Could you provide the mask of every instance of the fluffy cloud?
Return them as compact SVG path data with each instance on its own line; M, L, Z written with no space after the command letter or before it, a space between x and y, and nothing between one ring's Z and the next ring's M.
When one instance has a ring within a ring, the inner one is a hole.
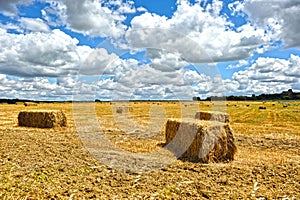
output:
M174 83L174 80L167 75L171 74L166 72L165 73L155 69L149 66L145 65L132 70L118 80L118 83L129 88L143 88L144 86L155 85L165 85L169 84ZM179 83L178 76L178 74L173 72L172 75L176 77L172 77L178 80Z
M87 46L78 46L78 40L73 38L61 31L56 29L48 33L37 32L33 32L23 35L10 34L6 32L0 32L0 42L1 46L0 53L0 73L23 77L58 77L65 76L69 74L94 75L110 74L116 76L125 72L130 68L138 65L137 61L133 59L122 60L117 55L108 53L106 49L100 48L93 49Z
M93 100L94 98L98 98L110 100L131 99L185 99L190 100L194 96L199 94L199 90L203 94L210 94L210 90L213 85L213 79L204 74L198 74L197 72L190 70L183 70L175 72L162 72L145 65L132 70L131 68L130 72L122 76L118 81L113 78L103 78L89 82L85 82L91 79L88 77L80 79L73 76L58 77L50 80L48 78L38 77L32 77L18 78L0 74L0 95L4 98L24 98L40 100L71 100L74 94L74 100Z
M26 30L36 32L50 32L50 28L49 27L42 19L36 18L21 18L20 21L21 27L22 27Z
M258 94L263 93L278 93L291 88L296 84L300 82L300 70L299 72L300 57L292 54L288 60L276 58L262 57L258 58L251 66L242 71L235 72L232 76L233 80L225 80L224 83L226 89L228 93L233 94L246 94L250 95L254 93Z
M42 17L47 23L48 24L52 26L61 26L65 25L67 19L66 18L66 11L67 7L66 6L63 2L59 1L52 1L46 0L48 4L50 5L41 10Z
M54 30L49 33L34 32L25 35L21 34L17 35L16 34L2 33L0 36L1 49L0 50L0 73L18 76L40 76L46 76L50 77L63 76L67 74L74 73L74 70L78 69L77 64L88 54L84 51L91 51L89 47L83 47L77 46L78 40L70 37L60 30Z
M290 57L289 63L289 67L288 68L284 73L286 75L290 77L296 77L300 79L300 57L292 54Z
M126 19L123 15L108 8L107 6L103 5L103 2L99 0L94 1L88 0L82 1L65 0L61 1L49 1L52 7L46 8L42 11L44 18L54 25L56 20L58 24L65 24L70 30L81 33L85 35L91 36L112 37L118 37L122 35L126 27L126 26L121 23ZM124 12L128 12L128 4L122 6Z
M4 15L11 16L15 16L18 12L17 5L24 4L28 4L32 2L34 0L1 0L0 3L0 10Z
M200 74L194 70L188 69L183 69L175 71L162 71L154 68L148 65L144 65L131 70L121 78L115 82L115 87L112 93L122 99L127 98L131 98L138 99L138 97L143 97L147 99L171 98L174 99L192 99L192 96L200 93L203 94L207 94L211 92L218 92L216 89L214 80L204 73ZM218 82L218 84L222 84L222 82Z
M263 28L257 28L249 24L244 25L235 30L231 29L232 25L225 16L219 16L222 5L222 1L213 1L214 3L204 9L199 4L191 5L185 1L181 1L176 12L174 14L171 19L161 16L155 14L145 13L132 19L131 24L131 28L127 33L127 38L130 46L138 48L148 47L165 49L172 53L177 52L183 58L192 63L213 62L235 60L250 57L255 50L261 45L269 42L270 36L266 34Z
M289 47L293 47L300 46L300 26L299 28L300 20L300 2L296 0L274 1L250 0L245 2L242 9L249 14L251 19L261 26L270 28L277 32L287 45Z
M173 53L165 52L163 50L151 49L147 49L147 56L152 59L150 60L152 61L151 66L152 67L156 69L164 72L168 72L181 69L182 68L188 65L189 63L179 56Z
M42 77L37 77L33 78L29 77L23 78L18 78L4 75L0 74L0 94L1 98L17 98L22 99L45 100L72 100L73 96L80 97L74 100L94 100L96 94L95 92L96 88L97 88L95 84L88 84L83 81L77 80L69 76L62 77L58 78L56 82ZM101 89L100 95L104 93Z
M78 46L78 40L73 38L61 31L56 29L48 33L37 32L33 32L26 34L10 34L3 31L0 35L0 41L1 45L0 54L0 73L16 76L25 77L63 77L67 75L89 75L93 76L108 75L112 76L116 79L126 73L129 69L138 67L138 61L134 59L127 59L123 60L113 53L108 53L106 49L102 48L93 49L87 46Z
M134 6L134 1L128 0L130 1L125 1L125 2L122 0L108 0L104 1L101 1L106 3L104 4L108 7L113 7L116 11L117 12L121 13L122 14L126 14L131 13L131 14L136 12L136 8Z
M109 73L106 71L109 69L107 69L112 62L117 62L118 59L119 61L119 57L117 55L113 54L109 54L106 49L100 48L102 49L93 49L83 62L81 63L80 68L80 74L87 75L101 75L105 73ZM115 65L114 68L116 68Z
M0 78L0 83L1 87L0 92L0 96L4 98L16 98L39 99L46 99L50 97L55 94L56 90L57 89L55 85L50 83L48 79L42 78L27 78L19 79L11 77L7 77L6 75L1 75Z
M234 65L232 64L229 65L225 68L228 69L234 69L242 67L247 65L250 63L246 60L241 60L239 61L238 62L238 63Z
M96 98L117 100L122 99L190 99L194 96L200 96L204 99L206 96L225 95L246 95L266 93L277 93L290 88L297 89L297 86L300 81L300 74L299 67L300 57L292 54L289 59L270 58L266 57L257 59L253 64L244 70L234 73L232 80L222 80L220 76L211 77L204 73L200 74L194 70L186 69L182 69L171 72L164 72L148 65L136 66L136 61L116 60L122 65L124 70L116 78L113 70L119 71L117 68L106 69L108 75L114 75L109 78L99 76L99 80L95 79L93 81L85 82L91 79L85 76L81 79L77 79L71 76L56 77L56 82L50 81L46 78L13 78L2 75L0 77L1 93L3 97L13 98L17 97L22 98L26 98L64 100L71 100L73 94L78 94L74 100L92 100ZM132 62L132 65L127 63Z
M1 24L0 22L0 34L4 34L9 30L15 30L17 32L22 32L22 31L19 25L13 24L14 23Z

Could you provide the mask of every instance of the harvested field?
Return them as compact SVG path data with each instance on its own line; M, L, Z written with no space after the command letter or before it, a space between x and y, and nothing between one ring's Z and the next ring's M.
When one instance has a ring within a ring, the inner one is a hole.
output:
M300 114L299 110L300 102L278 102L272 107L273 102L264 102L268 109L262 111L258 109L262 102L236 102L227 102L229 106L226 111L230 116L230 125L234 132L235 141L238 151L233 161L228 163L215 163L203 164L176 160L168 165L146 173L124 172L99 162L87 150L80 139L74 123L72 104L39 104L37 109L63 110L68 120L68 126L45 129L18 126L18 113L24 109L24 105L17 105L1 104L0 109L0 199L98 199L223 199L286 199L300 199ZM128 128L130 132L125 132L117 122L116 118L122 115L114 114L110 103L101 102L94 104L100 127L107 138L117 147L129 152L138 153L154 152L161 148L165 142L163 122L168 118L181 118L182 110L189 107L181 106L180 102L160 102L160 105L145 102L129 103L133 109L129 114L133 122ZM213 105L208 102L200 102L198 106L199 111L215 108L220 105ZM154 124L158 126L153 129L146 129ZM84 115L87 110L77 110ZM190 117L194 119L195 111ZM150 116L155 123L151 124ZM282 105L289 105L285 109ZM139 128L136 124L144 126ZM160 112L156 116L154 112Z

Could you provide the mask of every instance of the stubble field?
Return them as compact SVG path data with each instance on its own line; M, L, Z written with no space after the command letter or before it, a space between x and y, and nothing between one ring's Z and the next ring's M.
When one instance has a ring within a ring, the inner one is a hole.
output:
M162 148L165 141L163 127L166 118L194 117L194 110L225 110L231 117L230 124L233 130L238 151L233 162L202 164L178 160L158 169L143 173L133 172L124 172L100 162L89 153L81 141L74 122L74 115L71 103L63 103L39 104L35 106L14 105L0 104L0 199L168 199L300 199L300 102L225 102L221 103L201 102L136 102L111 104L107 102L94 104L100 127L112 144L121 149L128 152L139 153L152 152ZM57 109L62 110L66 113L68 120L68 126L63 128L45 129L22 127L17 126L17 116L20 111L31 109ZM130 118L130 123L123 119L125 104ZM266 106L266 110L258 110L261 105ZM118 108L123 106L122 112L115 112Z

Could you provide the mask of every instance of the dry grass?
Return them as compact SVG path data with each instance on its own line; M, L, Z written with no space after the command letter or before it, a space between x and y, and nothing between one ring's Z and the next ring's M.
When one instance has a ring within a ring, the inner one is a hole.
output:
M181 199L254 199L262 197L270 199L291 198L300 199L300 180L299 176L300 156L299 148L300 144L300 102L276 102L273 107L273 102L228 102L227 111L231 118L230 125L233 129L238 152L234 161L224 164L209 163L205 164L186 162L179 160L161 169L142 174L124 173L100 163L84 148L74 125L71 104L39 104L37 109L63 110L68 118L68 126L51 129L44 129L19 127L17 119L19 112L24 109L24 105L11 105L1 104L0 109L0 199L81 199L85 198L104 199ZM133 134L129 134L121 129L109 103L96 103L95 107L101 128L113 144L120 148L133 152L146 152L160 149L165 140L162 126L158 122L153 133L146 129L138 133L139 127L129 127ZM193 107L186 102L184 107L179 103L166 103L152 104L152 102L144 102L142 103L128 103L132 110L129 114L133 122L148 128L152 125L150 118L163 122L168 118L179 118L183 115L189 115L188 111L182 111L182 109ZM197 106L199 110L204 110L208 111L219 106L206 102L200 102ZM267 110L258 110L261 105L267 106ZM164 109L166 117L161 114ZM190 117L195 117L193 112ZM289 106L283 109L283 105Z

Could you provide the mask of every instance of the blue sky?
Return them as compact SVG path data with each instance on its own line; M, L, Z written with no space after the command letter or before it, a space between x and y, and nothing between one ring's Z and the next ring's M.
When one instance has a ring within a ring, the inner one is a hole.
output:
M300 91L300 16L300 1L288 0L284 1L238 0L223 1L215 0L166 0L162 1L156 0L73 1L69 0L17 0L13 1L3 0L0 5L0 98L26 98L38 100L70 100L74 94L80 94L80 98L88 100L96 98L104 100L127 99L190 99L194 96L205 98L212 95L247 95L267 93L277 93L291 88L295 91Z

